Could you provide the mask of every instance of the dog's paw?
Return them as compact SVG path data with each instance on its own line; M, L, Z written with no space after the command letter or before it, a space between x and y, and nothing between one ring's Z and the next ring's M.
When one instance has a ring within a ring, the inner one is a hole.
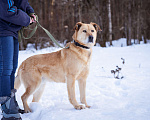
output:
M25 110L19 109L18 112L22 114L26 113L25 112Z
M26 109L25 108L25 113L29 113L32 112L30 108Z
M91 106L87 105L86 106L87 108L91 108Z
M76 108L75 109L79 110L84 109L86 108L82 105L78 105L74 107Z

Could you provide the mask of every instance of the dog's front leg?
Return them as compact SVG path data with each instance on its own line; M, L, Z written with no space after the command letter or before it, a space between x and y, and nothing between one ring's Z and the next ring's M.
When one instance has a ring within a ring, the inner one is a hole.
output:
M78 81L80 93L80 100L82 104L86 104L84 105L88 108L92 107L88 105L86 101L86 79L82 79L78 80Z
M67 75L67 83L68 97L70 102L74 107L74 108L78 110L84 109L86 108L82 105L79 105L77 101L76 102L75 93L75 78L74 77L69 75L68 77Z

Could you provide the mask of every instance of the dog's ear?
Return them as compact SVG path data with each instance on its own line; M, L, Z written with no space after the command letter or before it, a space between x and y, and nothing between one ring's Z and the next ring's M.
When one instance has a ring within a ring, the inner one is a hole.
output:
M73 29L73 30L77 30L78 31L82 25L84 23L81 22L80 22L76 23L76 24Z
M91 23L94 27L96 31L100 31L98 30L102 31L99 26L100 25L95 24L97 23L92 23L91 21L90 25Z
M82 22L78 22L78 24L77 22L73 29L74 31L75 29L75 32L72 37L75 41L77 37L77 32L78 32L80 28L83 24Z

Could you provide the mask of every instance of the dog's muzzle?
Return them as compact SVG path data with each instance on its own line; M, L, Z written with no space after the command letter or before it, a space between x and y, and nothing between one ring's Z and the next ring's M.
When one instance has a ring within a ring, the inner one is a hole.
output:
M93 36L91 34L89 37L89 43L93 43Z

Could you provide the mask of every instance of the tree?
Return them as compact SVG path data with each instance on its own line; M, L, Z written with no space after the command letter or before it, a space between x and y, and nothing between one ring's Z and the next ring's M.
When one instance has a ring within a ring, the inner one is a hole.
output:
M106 42L111 44L112 46L112 41L121 38L127 38L127 45L131 45L131 39L134 39L135 43L140 43L141 40L144 40L145 44L147 41L147 39L150 39L150 12L149 14L150 8L150 1L148 0L35 0L29 0L30 4L34 9L36 14L38 15L40 24L48 30L57 40L61 42L68 41L72 41L73 29L74 25L79 21L87 23L94 22L101 26L102 32L98 32L97 42L103 47L107 46L106 45ZM46 47L54 45L42 29L38 28L38 29L35 35L29 40L23 40L23 41L20 45L20 49L25 49L28 43L35 43L35 48L37 49Z
M108 13L109 27L109 38L110 46L112 46L112 26L111 13L111 0L108 0Z

